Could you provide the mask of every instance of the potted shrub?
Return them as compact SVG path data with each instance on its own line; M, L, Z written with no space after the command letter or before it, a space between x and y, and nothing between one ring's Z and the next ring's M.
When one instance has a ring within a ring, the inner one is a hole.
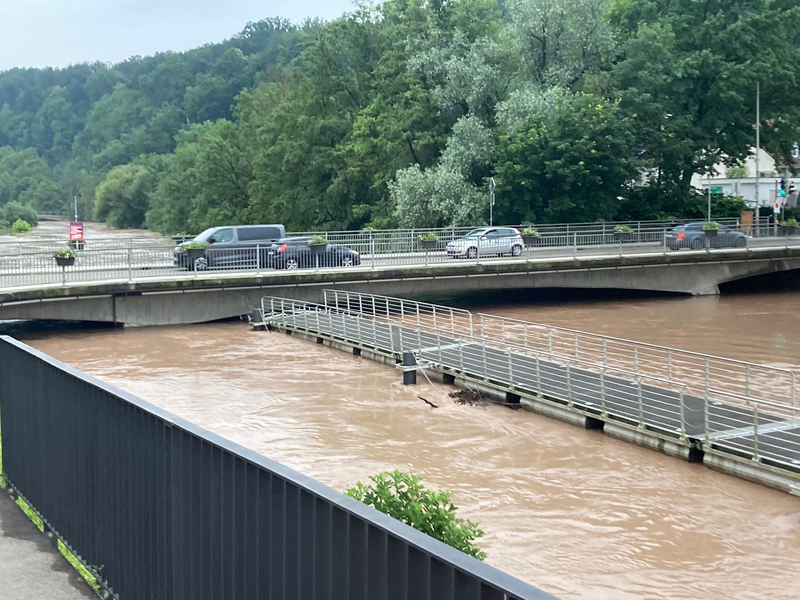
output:
M435 249L440 239L439 236L432 232L427 232L429 233L421 234L418 238L424 249Z
M721 228L720 224L715 222L708 222L703 225L702 229L707 237L711 238L716 236Z
M634 231L632 227L625 225L619 225L614 228L614 236L615 240L620 241L626 241L630 240Z
M526 247L531 246L537 245L541 242L542 236L540 232L539 232L531 226L526 226L523 231L522 234L523 241Z
M324 237L319 235L314 235L309 242L309 245L312 255L320 255L324 253L328 244L328 240Z
M11 226L12 232L14 234L20 234L29 232L31 228L31 224L26 221L18 218Z
M70 248L71 249L65 249L59 250L54 253L54 257L57 265L63 267L70 266L74 264L77 254L75 250Z
M798 229L798 222L795 218L791 218L786 220L779 223L782 235L786 236L795 235Z
M182 248L186 254L187 266L189 270L195 270L198 260L205 257L206 251L209 247L209 244L204 242L190 242L190 243L183 245Z

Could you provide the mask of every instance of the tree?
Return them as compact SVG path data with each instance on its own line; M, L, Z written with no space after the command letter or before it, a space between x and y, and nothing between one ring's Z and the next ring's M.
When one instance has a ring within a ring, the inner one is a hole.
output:
M657 211L669 211L689 198L691 178L696 173L706 173L715 163L738 164L749 154L754 141L756 79L761 78L761 105L764 133L761 141L783 158L788 159L793 142L800 138L800 107L795 98L800 76L800 52L792 42L798 32L799 7L794 3L764 0L711 0L705 3L686 0L615 0L609 18L622 42L622 56L613 69L621 98L621 109L636 118L637 154L647 174L647 203Z
M149 194L153 191L155 180L154 175L146 166L139 164L127 164L116 167L110 171L104 180L97 188L94 212L94 220L103 221L110 227L121 228L139 228L144 226L149 200Z
M392 472L382 472L370 477L372 484L357 483L355 487L347 490L347 495L384 513L479 560L484 560L487 556L473 541L483 536L483 532L476 523L456 517L457 507L451 502L452 492L429 490L423 487L421 479L412 474L407 474L396 470Z

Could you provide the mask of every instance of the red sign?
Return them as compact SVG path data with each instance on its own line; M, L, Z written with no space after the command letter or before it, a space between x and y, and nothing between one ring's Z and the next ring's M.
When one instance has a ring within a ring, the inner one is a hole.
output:
M69 241L83 241L84 237L84 226L83 222L72 221L70 224Z

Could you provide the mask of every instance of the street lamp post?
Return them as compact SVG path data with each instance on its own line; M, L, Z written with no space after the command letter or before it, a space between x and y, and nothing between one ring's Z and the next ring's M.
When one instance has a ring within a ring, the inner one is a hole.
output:
M495 201L495 196L494 192L496 186L495 181L492 176L489 183L490 199L490 226L494 225L493 224L493 208Z

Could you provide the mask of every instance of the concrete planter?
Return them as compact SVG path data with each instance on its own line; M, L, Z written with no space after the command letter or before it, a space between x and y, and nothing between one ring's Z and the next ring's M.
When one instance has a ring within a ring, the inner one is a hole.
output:
M785 236L792 236L797 234L798 228L797 226L779 226L780 235Z
M621 242L624 241L628 241L632 238L632 233L628 232L615 232L614 235L614 239Z
M705 235L710 238L716 237L718 234L718 230L704 230Z
M207 250L200 248L196 248L194 249L189 249L185 250L186 254L187 262L187 268L190 270L195 270L197 265L198 259L204 259Z
M434 240L422 240L421 243L423 248L427 250L434 249L437 247L438 241Z
M310 245L310 250L312 255L317 256L324 254L326 252L327 244L318 244Z
M542 236L522 236L523 241L526 247L537 246L542 243Z
M71 266L75 263L75 257L66 257L54 256L57 265L62 267Z

